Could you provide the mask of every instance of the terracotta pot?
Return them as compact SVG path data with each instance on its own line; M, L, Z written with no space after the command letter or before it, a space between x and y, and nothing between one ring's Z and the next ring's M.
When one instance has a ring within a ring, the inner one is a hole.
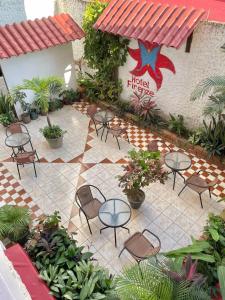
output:
M137 209L140 208L145 199L145 194L142 190L138 189L139 190L133 190L127 194L127 198L130 204L133 209Z

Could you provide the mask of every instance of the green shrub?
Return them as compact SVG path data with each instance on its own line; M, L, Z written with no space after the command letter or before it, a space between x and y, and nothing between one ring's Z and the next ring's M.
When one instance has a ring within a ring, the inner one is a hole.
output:
M170 120L168 122L168 128L173 132L174 132L180 136L187 136L188 132L188 129L185 127L184 122L184 117L181 115L173 116L175 115L170 114Z
M14 242L17 242L24 238L29 232L29 226L31 222L31 219L28 208L23 207L8 205L4 205L4 206L0 208L0 240L7 238Z
M1 91L0 96L0 123L4 125L4 126L8 126L9 125L15 121L15 116L13 110L13 98L9 95L4 95Z
M65 89L67 90L63 90L60 94L60 97L62 97L63 103L66 104L71 104L75 102L78 102L80 100L80 96L81 96L79 92L72 89Z
M207 277L207 281L206 282L210 293L216 294L218 292L217 285L219 280L218 275L218 268L221 266L225 267L225 221L221 217L210 214L207 224L204 229L204 240L192 240L192 244L186 247L171 251L166 254L168 257L179 258L184 258L190 254L193 259L198 259L198 268L197 270Z
M112 292L113 289L112 280L104 269L98 266L94 266L90 259L93 253L87 252L83 252L84 247L79 247L75 239L67 233L66 229L60 228L51 233L43 231L35 232L34 231L33 238L29 240L26 246L29 255L39 271L42 278L47 284L53 296L57 299L78 299L82 300L99 299L109 299L108 297ZM52 216L48 216L49 221ZM55 215L51 218L55 219Z
M57 125L52 125L50 126L46 126L42 129L40 129L40 132L42 132L44 137L47 139L55 139L60 137L66 132L64 131Z

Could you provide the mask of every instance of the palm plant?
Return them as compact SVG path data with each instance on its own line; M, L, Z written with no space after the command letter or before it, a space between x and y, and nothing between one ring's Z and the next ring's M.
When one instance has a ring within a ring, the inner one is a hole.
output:
M49 101L53 101L60 93L62 90L63 85L63 81L62 79L55 76L51 76L46 78L42 78L35 77L30 80L25 79L23 84L16 87L16 90L29 90L33 91L34 95L34 100L36 104L40 109L42 113L46 114L48 112L49 106Z
M211 92L212 94L209 98L210 102L208 103L204 109L204 115L208 115L213 116L217 115L219 119L222 117L225 107L225 76L220 76L216 75L205 79L200 82L194 90L191 95L191 100L194 101L199 98L201 98L207 95Z
M0 208L0 240L5 238L9 238L11 241L16 242L22 239L28 233L31 220L31 219L28 208L16 206L8 205L4 205L4 206Z
M205 300L210 299L209 295L204 291L199 280L199 275L195 271L195 265L188 263L190 267L182 267L182 260L176 261L168 260L161 256L160 262L154 258L151 258L140 263L140 265L136 264L124 270L122 274L116 278L116 290L121 300L140 300L138 299L147 300L174 300L172 299L181 300Z

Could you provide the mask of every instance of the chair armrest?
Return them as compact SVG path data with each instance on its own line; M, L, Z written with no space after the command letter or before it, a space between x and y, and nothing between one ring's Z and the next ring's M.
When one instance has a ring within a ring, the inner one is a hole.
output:
M152 235L158 240L159 244L159 248L161 248L161 242L158 236L152 232L147 229L144 229L142 232L143 236L145 232L147 232Z

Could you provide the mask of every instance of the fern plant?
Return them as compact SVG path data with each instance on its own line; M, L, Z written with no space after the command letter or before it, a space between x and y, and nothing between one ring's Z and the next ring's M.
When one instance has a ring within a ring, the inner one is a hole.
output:
M24 207L14 206L8 205L4 205L4 206L0 208L0 240L7 238L14 242L18 242L19 241L25 237L29 231L29 227L31 220L30 214L28 209Z
M134 265L125 269L122 274L116 278L116 290L121 300L163 300L209 300L210 298L206 292L201 287L201 286L195 283L187 277L183 275L182 265L181 261L173 262L164 258L160 258L161 262L158 262L154 257L139 264L141 265ZM177 278L173 275L177 273Z

